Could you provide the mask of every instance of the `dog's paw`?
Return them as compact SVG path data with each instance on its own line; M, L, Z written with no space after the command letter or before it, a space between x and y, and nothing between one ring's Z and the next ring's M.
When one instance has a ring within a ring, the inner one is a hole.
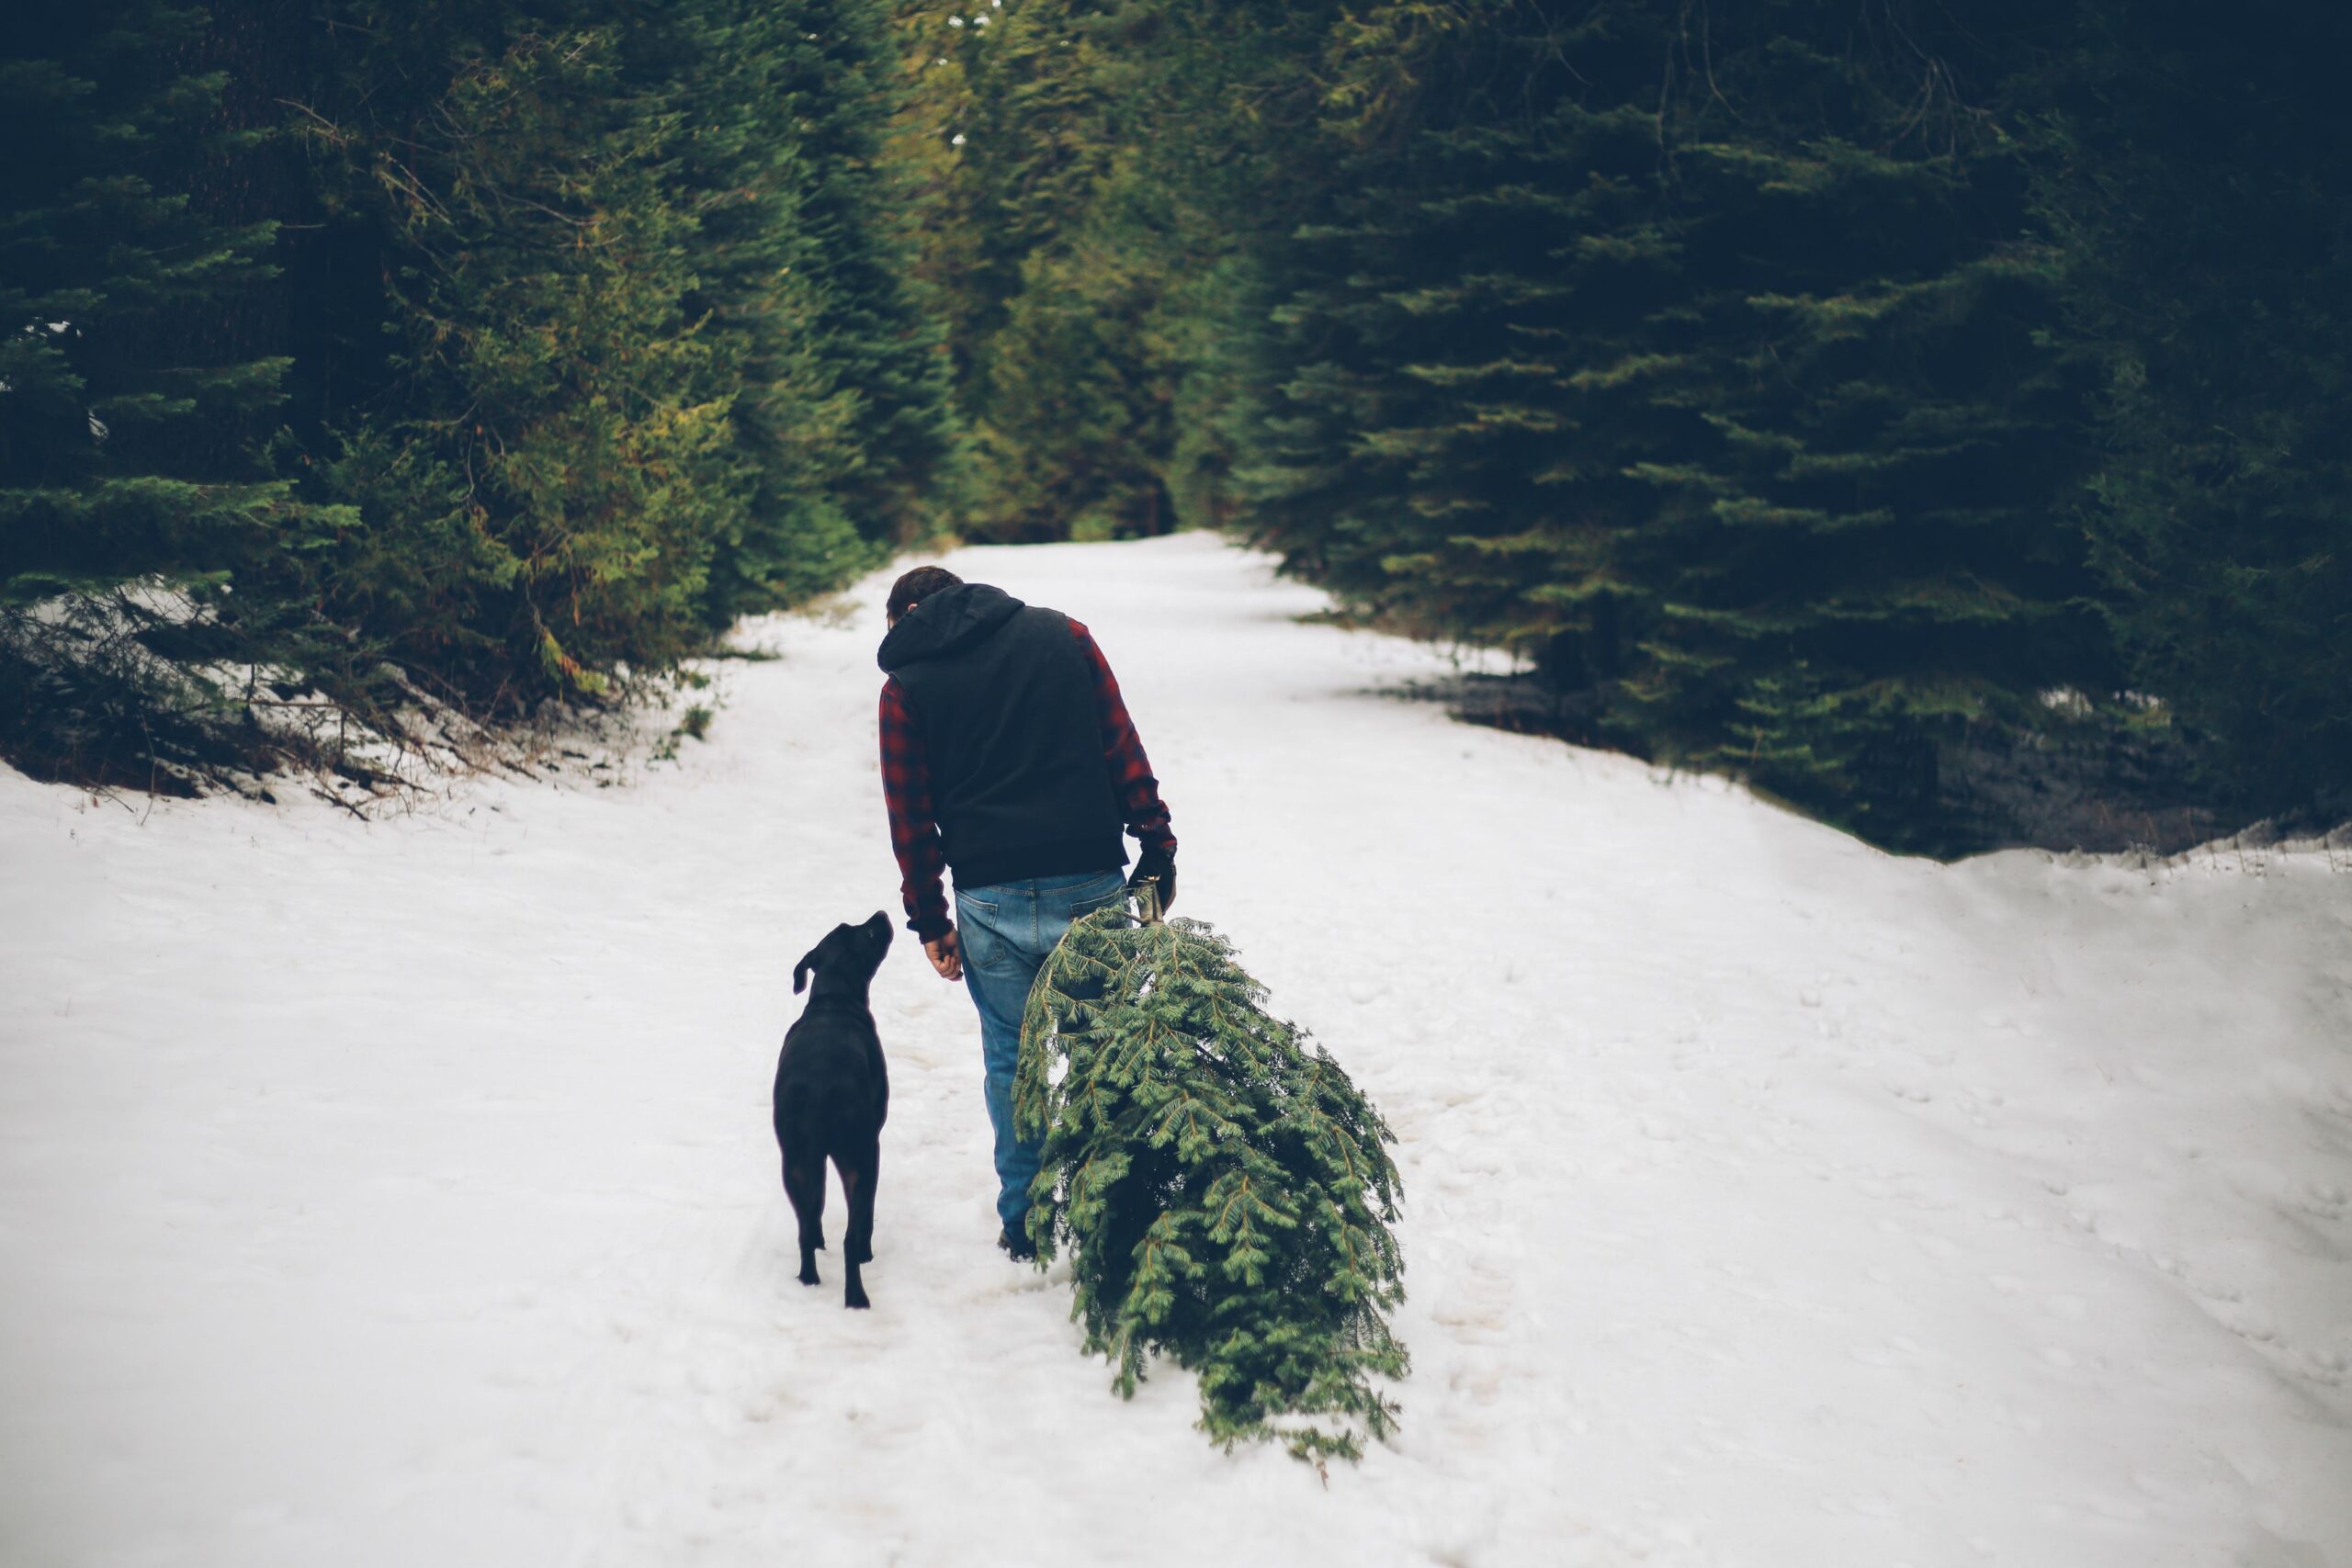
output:
M815 1268L811 1267L802 1270L797 1276L799 1282L806 1286L814 1286L822 1282Z
M870 1309L870 1301L862 1286L854 1285L845 1292L844 1304L847 1309Z

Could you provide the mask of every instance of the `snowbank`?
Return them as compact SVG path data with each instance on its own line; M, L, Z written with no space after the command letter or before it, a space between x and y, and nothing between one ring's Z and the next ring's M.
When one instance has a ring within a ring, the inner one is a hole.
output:
M881 579L842 617L776 617L748 631L784 657L734 670L711 740L617 788L480 782L417 814L365 825L322 803L160 802L146 816L0 773L0 1562L161 1564L1145 1562L2327 1564L2352 1551L2352 880L2317 852L2074 866L2019 852L1950 867L1887 857L1718 784L1448 720L1380 690L1435 671L1428 649L1295 619L1320 601L1207 537L967 554L951 564L1087 620L1119 671L1183 838L1183 908L1227 930L1283 1008L1327 1043L1398 1128L1408 1201L1403 1438L1328 1486L1272 1450L1221 1456L1190 1429L1194 1396L1171 1371L1124 1406L1075 1350L1066 1292L996 1255L974 1019L902 942L875 993L894 1079L867 1314L797 1285L764 1105L796 957L835 920L897 907L871 734Z

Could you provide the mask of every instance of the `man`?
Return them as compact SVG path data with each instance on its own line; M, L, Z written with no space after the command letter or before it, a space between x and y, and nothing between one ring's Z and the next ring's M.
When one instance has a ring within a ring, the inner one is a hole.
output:
M884 787L909 922L942 978L965 980L980 1019L987 1103L994 1132L1001 1247L1017 1259L1035 1256L1024 1224L1040 1149L1016 1137L1011 1100L1023 1015L1035 975L1072 920L1126 897L1125 829L1141 846L1134 879L1157 878L1162 908L1173 900L1175 839L1151 769L1108 664L1082 624L934 566L900 576L888 598L888 629L876 659L886 675L879 716ZM950 920L941 881L943 867L954 870L956 917Z

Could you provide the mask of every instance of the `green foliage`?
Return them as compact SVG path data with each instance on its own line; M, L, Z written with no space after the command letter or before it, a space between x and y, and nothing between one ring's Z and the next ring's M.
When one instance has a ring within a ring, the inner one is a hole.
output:
M1094 226L1028 258L987 357L987 400L972 422L986 504L973 525L981 537L1012 540L1153 535L1174 525L1162 477L1175 439L1166 388L1173 373L1154 340L1156 310L1167 282L1153 249L1120 231L1151 220L1121 205L1148 206L1155 194L1131 175L1108 175Z
M1114 149L1129 138L1119 124L1141 106L1121 102L1115 20L1093 0L1023 0L1010 9L978 13L944 46L956 76L934 75L924 86L962 88L951 118L943 120L958 184L951 209L964 220L942 268L952 279L962 408L972 434L972 496L957 527L966 536L1006 541L1068 537L1091 518L1095 536L1153 530L1161 491L1151 463L1169 440L1154 367L1140 331L1158 291L1162 258L1103 209Z
M1644 470L1657 507L1622 556L1656 592L1643 668L1627 684L1634 721L1670 754L1742 768L1762 782L1900 842L1933 827L1936 748L1973 722L2031 728L2051 688L2112 693L2117 672L2085 599L2094 584L2062 504L2085 470L2081 380L2045 342L2063 260L2028 227L2018 143L2001 130L1999 62L1973 58L1969 29L1912 33L1928 60L1841 48L1843 23L1825 12L1816 36L1757 38L1750 56L1719 36L1715 91L1693 106L1682 199L1711 216L1683 229L1686 253L1730 285L1684 302L1708 331L1657 391L1706 426L1669 464ZM1939 81L1984 82L1990 103L1935 99Z
M693 277L683 308L712 344L738 388L728 412L741 474L738 502L718 519L700 618L711 626L831 589L876 560L897 517L848 493L875 409L896 407L862 387L852 333L836 321L825 248L813 218L820 162L805 144L802 124L827 112L827 81L856 82L854 70L828 77L825 52L845 49L843 39L814 39L793 10L732 0L674 8L661 28L639 35L639 75L650 78L678 107L667 196L694 218Z
M177 789L208 753L254 765L272 752L266 739L238 726L216 667L277 650L316 648L303 608L230 591L264 576L273 558L333 535L344 514L305 504L243 441L279 401L288 362L218 329L270 277L274 222L243 220L191 198L190 172L244 158L247 145L222 119L223 74L205 68L209 39L202 9L151 0L119 0L12 18L0 64L0 751L40 775Z
M866 547L854 569L879 563L890 546L926 536L942 518L931 483L953 447L949 365L938 302L917 269L916 174L892 156L894 126L907 97L895 52L890 7L880 0L801 0L783 7L760 0L703 0L726 27L678 62L678 100L697 145L709 135L722 73L735 84L725 100L760 154L754 169L789 161L799 170L789 207L763 215L762 234L782 239L754 254L750 296L782 329L777 359L803 356L823 379L822 409L831 450L796 408L786 440ZM707 284L734 247L707 221L696 256ZM721 159L708 183L723 200L744 186L742 157ZM848 571L803 571L791 597L842 584ZM787 397L817 396L786 386Z
M1148 536L1189 521L1225 522L1232 515L1235 417L1261 330L1250 246L1261 230L1284 223L1281 163L1262 142L1263 118L1279 102L1312 91L1291 67L1329 14L1324 6L1183 7L1162 0L1015 0L956 26L922 28L914 78L931 175L924 267L946 302L961 409L972 435L970 492L958 526L970 536L1010 540Z
M1364 7L1013 0L987 25L929 31L919 84L938 220L924 262L949 299L960 399L978 440L973 529L998 537L1121 536L1176 517L1234 526L1389 625L1518 653L1589 738L1681 764L1731 770L1889 843L1956 848L1950 760L2042 749L2060 724L2072 748L2167 727L2204 748L2211 790L2262 811L2339 796L2352 768L2341 355L2346 147L2319 106L2342 17L2092 0L1950 8L1920 0L1781 0L1746 8L1667 0L1385 0Z
M1690 9L1632 2L1607 6L1487 5L1433 17L1411 4L1375 8L1340 43L1330 126L1351 149L1327 210L1297 233L1251 529L1303 569L1405 622L1519 651L1555 686L1594 692L1600 736L1676 761L1732 768L1850 820L1932 807L1934 743L1972 720L2033 723L2048 687L2111 688L2078 540L2054 503L2082 471L2078 389L2044 340L2059 263L2028 231L2018 151L1997 118L1998 63L1974 60L1969 29L1901 6L1858 32L1849 6L1793 3L1694 26ZM1952 82L1989 83L1994 107L1954 97Z
M1740 8L1679 0L1015 1L962 13L895 0L190 0L37 7L0 47L0 751L49 773L134 781L269 761L261 689L310 692L382 723L418 684L479 713L628 694L744 615L832 589L915 537L1121 538L1192 522L1235 527L1391 624L1518 653L1590 738L1682 764L1730 769L1889 842L1939 846L1948 758L1984 744L2033 750L2053 721L2086 735L2161 730L2205 760L2210 804L2267 813L2344 803L2352 753L2352 553L2345 549L2350 156L2324 72L2352 22L2278 0L2245 6L1787 0Z
M2316 802L2339 814L2352 807L2352 127L2320 107L2334 100L2333 63L2352 42L2352 18L2340 9L2267 3L2222 9L2165 2L2092 6L2075 46L2052 73L2053 134L2038 169L2040 204L2068 254L2064 340L2099 367L2098 466L2081 515L2133 682L2191 730L2214 738L2205 755L2226 798L2248 812L2278 812Z
M458 67L408 145L371 147L353 197L384 214L403 264L391 289L401 346L389 395L351 430L324 474L334 493L381 523L333 572L334 597L398 656L424 663L445 649L444 673L478 699L495 700L503 691L597 693L616 666L663 667L702 639L699 607L714 537L744 484L729 423L732 387L711 338L684 311L695 227L664 196L665 104L630 99L609 33L529 32Z
M390 728L419 686L479 715L519 716L546 699L607 700L639 690L745 614L833 589L934 524L925 486L954 446L944 344L916 277L899 169L885 156L899 82L880 0L690 0L653 8L625 0L337 0L310 8L277 0L101 0L12 28L0 65L0 114L15 148L0 188L0 750L50 773L124 780L268 761L254 717L273 690L305 691Z
M1214 930L1192 919L1145 923L1115 908L1080 919L1049 958L1030 995L1014 1094L1018 1125L1044 1146L1029 1223L1042 1264L1066 1247L1089 1349L1111 1359L1116 1391L1130 1396L1156 1350L1199 1372L1204 1429L1220 1443L1279 1438L1295 1456L1360 1458L1362 1436L1387 1437L1396 1410L1372 1381L1405 1376L1408 1359L1385 1321L1402 1296L1402 1259L1391 1230L1398 1186L1386 1124L1329 1055L1264 1010L1265 997Z

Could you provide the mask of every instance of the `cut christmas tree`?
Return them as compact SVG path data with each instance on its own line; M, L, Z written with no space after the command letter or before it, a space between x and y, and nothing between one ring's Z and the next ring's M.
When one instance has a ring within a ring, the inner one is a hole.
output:
M1203 1428L1218 1442L1278 1439L1299 1459L1361 1458L1363 1436L1386 1438L1398 1410L1374 1381L1403 1377L1408 1361L1385 1314L1403 1298L1401 1254L1391 1230L1400 1182L1384 1146L1395 1136L1339 1065L1295 1026L1266 1012L1264 990L1240 968L1232 947L1208 925L1111 908L1077 921L1042 970L1029 998L1015 1091L1017 1125L1044 1146L1028 1223L1041 1268L1066 1249L1088 1348L1113 1362L1115 1391L1130 1397L1156 1351L1199 1373Z

